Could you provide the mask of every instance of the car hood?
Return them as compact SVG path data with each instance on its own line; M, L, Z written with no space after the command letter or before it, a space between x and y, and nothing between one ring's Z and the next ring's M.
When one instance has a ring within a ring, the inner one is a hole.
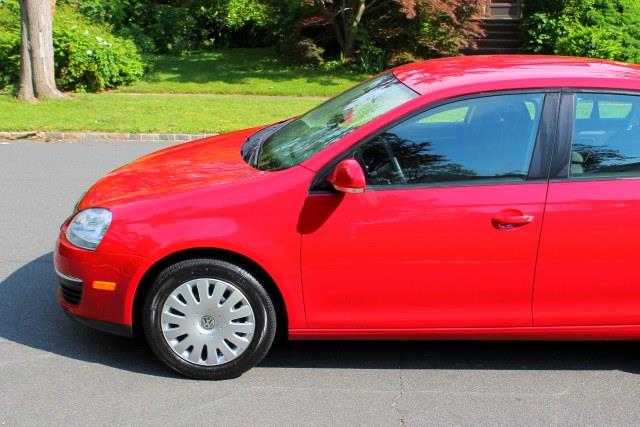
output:
M260 128L253 128L198 140L161 150L142 157L113 171L98 181L87 193L79 205L80 209L98 206L106 207L114 202L161 195L192 190L210 186L231 183L254 178L265 173L250 166L242 159L241 148L246 139Z

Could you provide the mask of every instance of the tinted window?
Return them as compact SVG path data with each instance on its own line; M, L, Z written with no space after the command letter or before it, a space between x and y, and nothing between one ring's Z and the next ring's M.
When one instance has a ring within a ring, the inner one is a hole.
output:
M536 139L544 96L543 94L519 94L484 97L459 101L435 108L411 118L391 128L359 148L355 154L365 170L368 185L431 184L470 181L521 181L526 179Z
M615 176L640 176L640 97L623 95L599 94L577 94L575 104L570 175L575 178L581 178Z

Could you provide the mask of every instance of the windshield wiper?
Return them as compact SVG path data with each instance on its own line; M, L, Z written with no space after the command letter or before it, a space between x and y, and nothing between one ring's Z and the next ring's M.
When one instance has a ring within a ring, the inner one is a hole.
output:
M268 138L281 128L290 122L293 119L288 119L274 124L256 132L249 137L242 148L242 158L250 165L256 167L258 164L263 145Z

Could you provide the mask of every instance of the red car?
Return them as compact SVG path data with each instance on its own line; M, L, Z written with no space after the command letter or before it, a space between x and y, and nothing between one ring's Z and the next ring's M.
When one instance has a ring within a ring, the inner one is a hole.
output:
M295 339L640 339L640 175L640 67L597 60L535 56L489 56L442 59L402 66L368 80L299 117L264 127L233 132L158 151L113 171L90 188L62 227L55 253L60 305L75 319L103 330L126 335L141 330L158 357L176 371L195 378L217 379L237 376L259 362L267 353L279 329Z

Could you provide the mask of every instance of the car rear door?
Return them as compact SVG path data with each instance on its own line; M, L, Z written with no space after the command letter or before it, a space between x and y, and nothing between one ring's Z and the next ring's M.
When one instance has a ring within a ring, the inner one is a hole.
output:
M640 240L640 94L577 91L563 95L558 150L554 158L536 275L533 310L535 326L640 325L640 252L637 247Z
M531 298L535 263L547 189L547 174L559 98L557 93L534 92L485 95L448 102L417 114L379 132L340 158L355 157L365 169L367 190L359 194L346 194L328 190L325 183L330 167L320 174L307 199L301 224L303 289L308 326L315 329L362 329L386 331L441 327L502 327L531 325Z

